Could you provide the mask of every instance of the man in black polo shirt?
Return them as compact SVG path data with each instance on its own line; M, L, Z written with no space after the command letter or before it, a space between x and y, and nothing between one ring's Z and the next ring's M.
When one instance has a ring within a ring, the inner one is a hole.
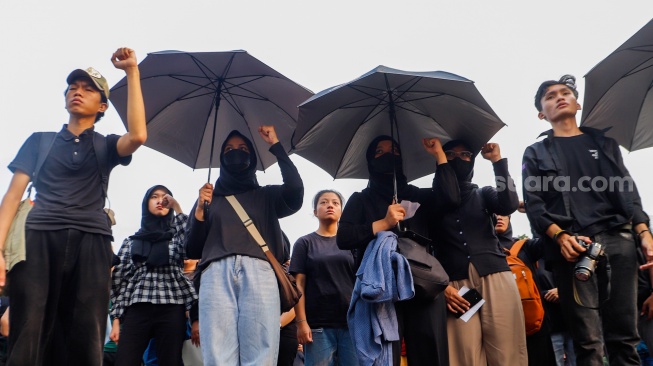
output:
M574 76L565 75L558 81L546 81L541 84L534 99L539 118L549 122L553 129L543 133L545 139L528 147L523 156L523 181L526 210L532 227L545 241L545 257L552 265L559 291L559 297L573 336L578 365L603 365L604 345L611 365L640 365L636 347L638 342L636 296L637 272L637 255L634 235L638 237L647 260L646 268L653 266L653 238L648 228L649 219L643 208L635 184L624 165L619 147L615 140L604 136L604 131L577 127L576 114L581 107L578 102ZM599 256L598 267L587 282L575 278L575 267L578 260L587 255L587 250L582 244L601 243L607 256ZM609 299L608 294L608 261L611 268Z
M133 152L145 142L147 136L144 108L137 60L134 51L128 48L120 48L111 57L114 66L125 71L128 83L128 133L121 135L95 136L107 142L105 151L94 148L94 125L104 114L108 107L109 87L105 78L92 68L74 70L67 78L68 87L65 92L65 106L69 114L69 120L47 145L49 151L34 183L38 193L33 207L26 220L26 261L16 264L8 275L10 285L9 294L12 299L8 361L8 365L101 365L106 323L106 307L109 300L110 270L112 257L110 221L103 210L105 202L101 174L101 162L107 165L104 171L108 172L117 165L129 165ZM0 243L4 244L9 228L22 196L36 169L38 153L42 150L41 139L48 138L42 133L34 133L26 141L8 168L14 173L8 189L0 205ZM0 286L5 285L5 260L0 249ZM96 152L104 151L107 156L96 157Z

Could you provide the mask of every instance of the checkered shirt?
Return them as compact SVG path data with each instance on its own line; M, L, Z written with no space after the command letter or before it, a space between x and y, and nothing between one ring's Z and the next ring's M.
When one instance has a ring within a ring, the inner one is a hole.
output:
M125 309L130 305L141 302L148 302L154 304L184 304L187 310L197 301L198 297L190 281L183 273L183 260L186 256L184 245L188 216L184 214L177 214L173 221L175 233L169 244L169 259L168 264L148 269L144 262L134 263L131 258L131 248L132 240L126 237L119 251L120 263L114 269L112 277L111 299L112 307L110 313L112 319L122 319Z

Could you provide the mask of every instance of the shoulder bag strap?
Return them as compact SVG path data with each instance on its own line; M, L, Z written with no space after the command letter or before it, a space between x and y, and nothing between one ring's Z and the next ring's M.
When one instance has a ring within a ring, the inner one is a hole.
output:
M232 195L225 197L232 206L242 222L245 227L261 248L265 252L269 251L268 247L258 230L242 206L236 198Z
M101 178L102 189L104 198L107 199L108 197L108 182L109 178L108 163L108 150L106 140L106 138L100 134L94 131L93 140L93 145L96 157L98 164L98 168Z
M39 148L35 168L32 174L32 179L30 185L28 189L28 195L30 195L33 185L37 182L39 173L53 145L56 138L57 134L56 132L41 132Z

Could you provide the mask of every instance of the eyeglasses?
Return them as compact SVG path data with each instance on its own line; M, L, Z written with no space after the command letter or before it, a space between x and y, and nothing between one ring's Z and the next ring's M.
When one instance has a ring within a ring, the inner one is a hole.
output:
M473 156L472 152L468 151L462 151L458 152L451 150L447 150L449 151L445 151L445 153L447 160L452 160L457 157L461 158L463 160L471 160L472 156Z

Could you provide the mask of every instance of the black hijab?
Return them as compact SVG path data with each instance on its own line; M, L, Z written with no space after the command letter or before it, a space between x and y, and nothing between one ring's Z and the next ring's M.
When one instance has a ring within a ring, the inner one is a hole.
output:
M246 137L236 130L232 130L222 144L220 155L220 175L216 181L213 194L216 196L227 196L242 193L259 187L256 176L257 158L255 149L251 141ZM225 161L225 157L224 149L227 143L232 136L240 136L249 148L249 165L243 171L235 171L229 168Z
M376 159L387 159L390 161L394 153L387 153L375 159L375 153L378 143L382 141L393 141L392 137L385 135L381 135L372 140L367 149L366 154L366 158L368 165L369 178L368 187L373 193L385 199L392 198L394 194L393 174L381 171L377 165L372 161ZM401 194L408 185L406 177L403 172L401 150L398 143L394 141L395 146L399 152L399 155L394 156L394 166L396 175L398 196L401 197Z
M456 175L461 195L461 202L465 202L471 195L478 186L472 183L474 165L476 156L476 153L471 149L469 144L462 140L453 140L448 142L443 146L443 150L446 151L451 150L457 146L462 145L471 152L473 153L471 161L467 162L458 157L451 160L447 162L453 169Z
M507 226L506 231L500 234L495 232L496 235L499 240L501 247L509 249L511 248L515 240L513 237L513 232L511 222L509 221ZM497 220L496 215L493 215L492 220L493 225L496 227Z
M129 237L132 239L132 260L135 262L145 262L150 266L157 266L166 264L168 261L168 244L174 234L174 228L171 227L175 212L171 209L166 215L161 217L153 214L149 211L149 200L151 195L157 190L161 190L172 196L171 191L162 185L156 185L147 190L142 202L142 207L141 228L133 235Z

